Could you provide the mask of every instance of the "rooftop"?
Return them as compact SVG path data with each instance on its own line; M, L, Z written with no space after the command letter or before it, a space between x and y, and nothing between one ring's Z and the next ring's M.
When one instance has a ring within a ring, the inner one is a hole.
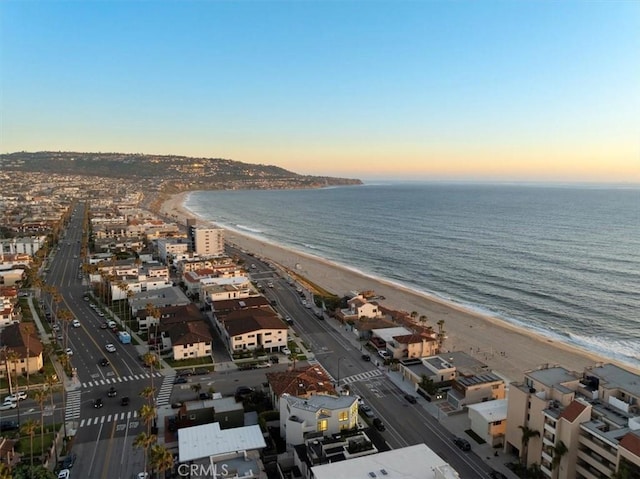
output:
M212 457L240 451L248 451L267 447L260 427L256 425L221 430L219 423L213 423L179 429L178 434L179 462L183 463L203 458Z

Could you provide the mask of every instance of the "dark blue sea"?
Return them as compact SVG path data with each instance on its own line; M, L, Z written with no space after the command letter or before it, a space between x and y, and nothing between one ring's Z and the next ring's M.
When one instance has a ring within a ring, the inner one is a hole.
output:
M307 190L192 192L184 205L196 215L230 229L336 262L374 277L379 277L534 330L540 333L640 367L640 187L508 185L469 184L412 184L391 183Z

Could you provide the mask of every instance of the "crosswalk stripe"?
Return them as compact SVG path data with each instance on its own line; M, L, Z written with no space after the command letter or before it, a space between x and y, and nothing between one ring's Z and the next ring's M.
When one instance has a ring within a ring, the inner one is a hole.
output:
M111 414L109 414L107 420L107 422L111 422Z

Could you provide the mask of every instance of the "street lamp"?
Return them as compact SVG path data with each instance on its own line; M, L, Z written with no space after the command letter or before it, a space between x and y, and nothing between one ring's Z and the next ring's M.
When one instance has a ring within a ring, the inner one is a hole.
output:
M340 379L340 365L342 360L346 358L343 356L342 356L338 358L337 378L336 387L337 388L339 387Z

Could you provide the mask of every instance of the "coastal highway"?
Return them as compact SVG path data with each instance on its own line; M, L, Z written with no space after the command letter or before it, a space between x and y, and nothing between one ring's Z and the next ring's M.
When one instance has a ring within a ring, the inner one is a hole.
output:
M230 253L239 255L249 264L255 264L251 277L265 286L270 280L274 286L265 288L265 296L276 301L276 308L283 317L289 316L294 320L293 328L297 334L314 353L316 359L331 375L336 383L348 384L352 394L359 395L385 423L386 431L379 433L391 448L395 448L424 443L455 468L462 478L487 478L491 468L472 452L464 452L454 445L452 434L419 404L425 399L419 397L416 405L407 402L402 391L386 376L383 369L377 366L373 357L371 363L363 360L361 347L352 342L338 329L329 323L332 319L319 319L313 311L302 304L300 295L296 291L297 285L292 285L274 269L269 266L269 262L235 249ZM226 375L225 380L258 387L259 383L248 382L249 376L243 376L244 371ZM310 300L307 292L306 298Z

